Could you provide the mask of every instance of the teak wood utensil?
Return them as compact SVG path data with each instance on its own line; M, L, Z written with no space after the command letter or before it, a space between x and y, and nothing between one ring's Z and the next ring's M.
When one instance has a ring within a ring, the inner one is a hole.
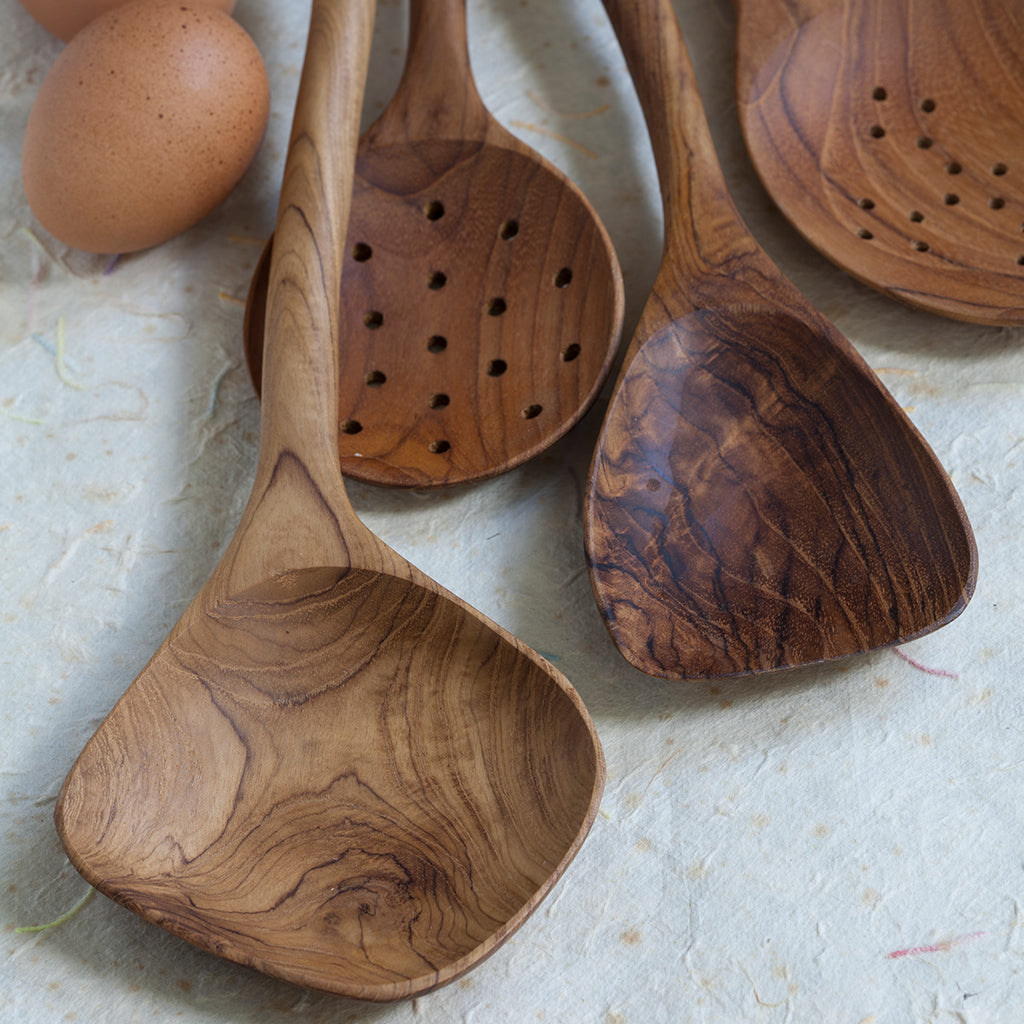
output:
M1024 324L1024 6L1017 0L735 0L738 11L737 93L742 128L755 169L782 212L815 247L852 276L894 298L954 319L997 324Z
M412 0L409 50L404 75L388 107L360 140L342 285L343 299L339 333L339 457L345 475L375 484L427 488L483 479L510 469L540 453L564 435L586 413L606 379L620 339L624 290L614 249L594 209L567 176L502 127L484 106L473 81L468 54L465 0ZM245 336L251 375L259 390L266 258L250 286Z
M976 578L976 549L969 524L954 487L923 439L851 344L784 279L741 222L721 174L684 42L669 0L604 0L636 84L651 136L664 204L665 242L659 273L625 358L595 451L587 494L586 544L594 593L614 641L631 664L652 675L678 679L750 673L839 657L916 637L954 618L968 602Z
M73 865L99 890L201 948L304 986L369 1000L401 999L450 981L488 955L531 913L572 859L594 818L604 778L603 755L591 721L574 688L541 658L400 558L360 523L347 501L337 459L334 357L341 258L374 0L315 0L282 192L269 286L261 441L254 489L237 532L208 583L81 753L62 788L54 818Z

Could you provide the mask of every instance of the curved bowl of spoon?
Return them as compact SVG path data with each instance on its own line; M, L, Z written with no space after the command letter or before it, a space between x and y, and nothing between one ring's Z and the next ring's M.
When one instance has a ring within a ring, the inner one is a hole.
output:
M586 501L586 547L593 590L612 638L627 661L650 675L678 679L738 675L825 661L912 639L953 619L968 602L976 580L976 545L961 502L934 453L848 340L801 296L761 250L738 216L719 168L686 47L669 0L604 0L638 90L651 137L665 212L665 244L658 276L624 360L593 457Z
M339 459L346 476L387 486L429 488L483 479L518 466L559 440L589 410L608 374L620 340L624 288L614 249L595 210L569 177L503 128L484 106L472 78L467 44L465 0L412 0L408 58L402 79L388 107L360 140L341 288L343 295L339 332ZM246 355L255 387L260 390L262 334L269 253L265 250L250 287L245 334Z
M738 0L737 96L742 129L753 164L767 191L791 223L822 253L855 278L902 302L957 320L1009 325L1024 323L1024 139L1024 8L1014 0L926 0Z
M372 0L315 0L280 203L269 289L260 448L253 491L237 531L213 573L171 633L83 750L62 787L54 817L63 845L79 873L105 894L204 950L301 985L360 999L383 1001L408 997L453 980L495 950L531 913L573 859L594 818L604 779L603 755L591 721L573 686L539 656L398 556L359 522L347 501L337 459L334 359L341 249L374 7Z

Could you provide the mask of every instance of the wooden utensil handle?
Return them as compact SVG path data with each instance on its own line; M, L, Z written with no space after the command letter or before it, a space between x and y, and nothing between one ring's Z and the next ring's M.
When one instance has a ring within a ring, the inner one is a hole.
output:
M346 236L360 118L376 0L314 0L304 68L297 99L274 237L264 342L260 469L269 473L286 450L320 479L337 477L337 361L335 345L343 248Z
M719 165L690 58L670 0L603 0L631 73L650 134L659 180L665 218L665 265L673 264L681 273L678 291L686 293L699 279L717 275L719 282L704 280L701 284L712 289L724 278L730 278L732 257L741 252L746 258L755 247L733 203ZM689 295L692 306L713 304L712 296Z
M466 0L410 0L409 49L402 78L393 100L367 134L374 147L390 144L404 144L417 139L482 138L487 131L489 117L473 79L469 55L466 13Z
M270 269L264 337L260 449L252 493L235 535L207 589L211 604L285 571L315 567L357 565L360 551L377 565L382 546L368 535L349 504L338 465L337 446L338 415L336 329L339 319L340 270L348 223L359 123L376 0L314 0L307 48L284 175Z

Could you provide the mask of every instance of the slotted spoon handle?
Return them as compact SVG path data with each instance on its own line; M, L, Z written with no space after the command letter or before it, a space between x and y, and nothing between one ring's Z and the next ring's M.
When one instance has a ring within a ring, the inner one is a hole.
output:
M373 146L407 143L419 139L482 139L487 133L491 119L476 88L471 69L468 44L466 0L410 0L409 49L403 75L394 97L379 120L367 132L367 142Z

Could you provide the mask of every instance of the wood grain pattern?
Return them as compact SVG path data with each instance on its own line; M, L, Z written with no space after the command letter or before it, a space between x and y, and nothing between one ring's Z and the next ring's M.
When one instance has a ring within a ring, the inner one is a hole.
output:
M670 0L605 0L640 96L650 132L665 208L665 247L660 271L630 346L595 451L587 495L586 546L595 595L614 641L628 661L651 675L679 679L742 674L822 661L909 639L951 620L966 606L976 579L976 546L956 491L926 443L849 342L781 275L744 226L730 198L716 158L693 73Z
M425 488L450 485L495 475L532 458L564 435L590 407L608 374L622 330L623 294L620 270L607 233L587 199L565 175L508 132L486 111L472 79L467 46L465 0L412 0L408 64L392 102L360 141L342 285L343 298L339 334L339 456L345 475L382 485ZM263 306L268 262L266 253L250 288L245 350L255 385L260 389Z
M420 994L457 977L496 949L538 905L576 853L594 819L604 780L604 759L592 722L572 685L543 659L399 557L357 521L345 495L336 449L335 327L338 316L337 284L374 6L372 0L316 0L284 180L270 277L260 451L254 488L237 533L207 584L79 756L59 795L54 821L75 868L100 891L204 950L299 984L370 1001Z
M743 132L757 173L784 214L820 251L853 276L896 299L954 319L997 324L1024 324L1024 136L1019 129L1024 112L1024 7L1016 0L738 0L738 101Z

